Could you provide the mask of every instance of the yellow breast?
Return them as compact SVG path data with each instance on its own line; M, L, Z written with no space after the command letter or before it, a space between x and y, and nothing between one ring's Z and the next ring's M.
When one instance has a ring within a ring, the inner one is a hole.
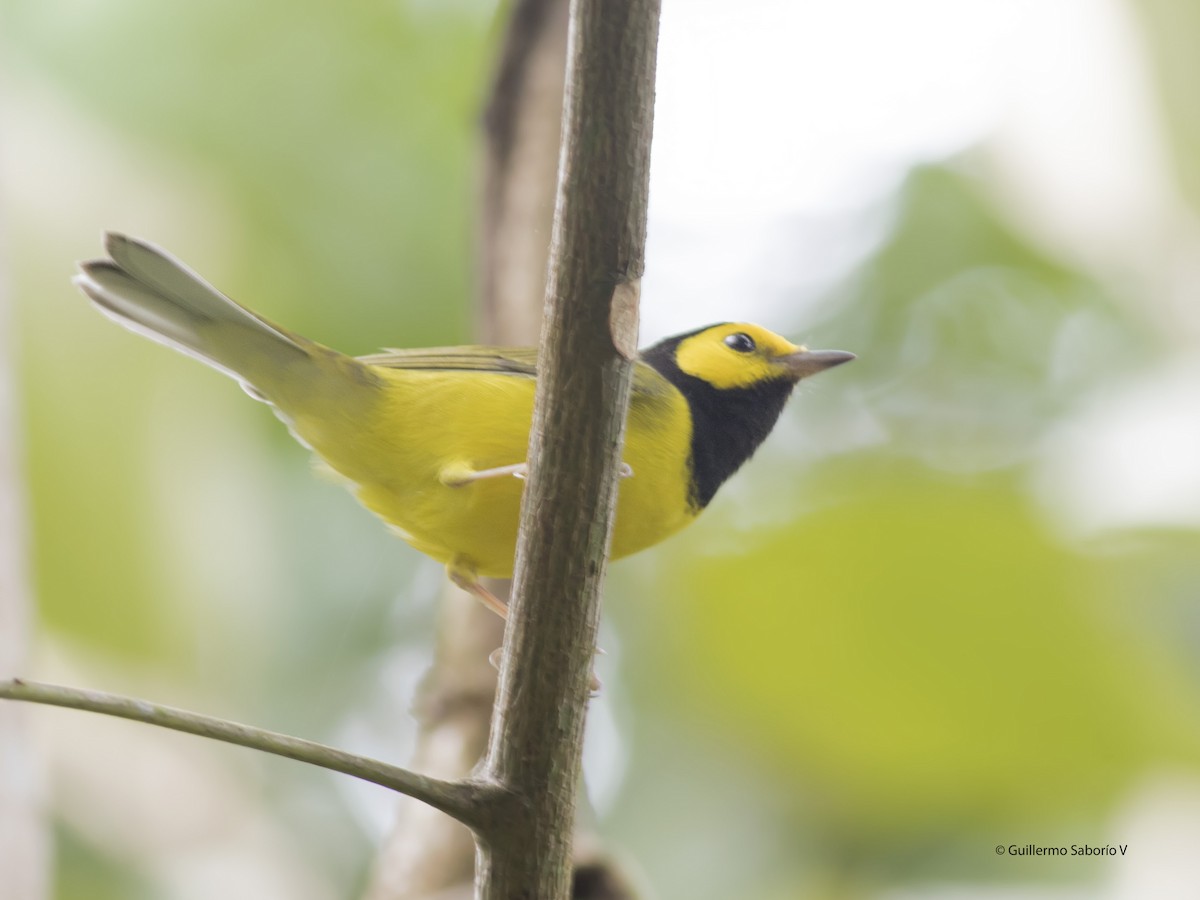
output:
M512 574L523 480L512 476L483 479L458 486L445 485L441 476L449 469L483 470L521 463L526 459L535 385L532 377L481 371L430 371L372 367L384 383L376 405L353 424L295 418L293 428L332 468L353 483L359 500L418 550L446 564L455 558L467 561L481 576L506 577ZM637 380L629 414L623 458L634 474L621 480L611 557L627 556L662 540L696 517L688 498L691 427L685 400L666 380L641 372Z

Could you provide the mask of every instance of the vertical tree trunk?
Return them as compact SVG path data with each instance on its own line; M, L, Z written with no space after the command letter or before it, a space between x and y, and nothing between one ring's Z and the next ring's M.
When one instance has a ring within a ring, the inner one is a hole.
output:
M479 828L478 896L483 900L556 899L568 897L571 880L571 848L591 666L599 620L600 598L615 509L620 456L637 344L637 304L643 265L659 10L658 0L571 0L562 147L535 402L511 606L497 706L483 776L511 799Z
M569 0L524 0L515 6L484 118L484 150L479 257L479 301L480 339L485 343L500 345L532 345L538 341L544 304L546 271L554 213L562 121Z

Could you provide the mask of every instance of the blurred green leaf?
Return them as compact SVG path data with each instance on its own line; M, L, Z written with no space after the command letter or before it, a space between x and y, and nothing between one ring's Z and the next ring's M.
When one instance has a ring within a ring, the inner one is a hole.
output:
M837 315L823 327L822 339L860 354L859 359L843 378L857 380L869 395L872 411L897 451L910 454L940 468L972 472L1021 462L1037 449L1037 438L1090 389L1148 362L1153 344L1148 327L1131 317L1093 281L1053 261L1006 225L970 178L950 168L928 167L912 172L899 198L893 234L842 290Z
M1003 478L968 484L937 478L908 466L859 460L828 466L819 474L827 507L791 525L761 530L748 550L674 564L667 579L678 588L661 592L671 621L688 621L687 630L664 628L660 673L713 728L739 730L778 777L788 779L810 815L849 838L877 833L910 840L967 825L982 828L1100 812L1148 766L1171 760L1194 768L1200 760L1199 702L1180 665L1081 559L1052 540L1027 504Z
M187 4L118 0L95 6L76 5L68 18L57 4L15 2L8 17L18 64L32 57L95 116L115 129L164 149L218 180L231 207L239 255L236 274L224 289L271 317L294 305L288 324L302 331L320 324L318 339L351 352L368 352L383 343L406 346L454 342L466 334L470 274L471 144L487 69L482 14L459 5L444 9L403 4L239 3L232 0ZM186 258L187 246L169 248Z
M55 833L55 854L57 858L59 875L54 888L54 897L58 900L154 900L151 888L129 870L98 854L85 842L79 839L69 827L59 827Z

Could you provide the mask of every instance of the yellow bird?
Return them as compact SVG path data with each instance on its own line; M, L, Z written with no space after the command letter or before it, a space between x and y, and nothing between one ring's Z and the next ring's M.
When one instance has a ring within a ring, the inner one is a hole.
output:
M445 565L450 578L503 616L507 608L478 582L479 576L508 577L512 572L536 378L536 350L473 346L388 351L354 359L268 322L229 299L173 257L152 245L118 234L108 234L105 246L111 258L83 263L75 281L100 310L128 328L184 352L239 380L250 395L272 405L296 438L351 484L358 498L411 545ZM655 544L692 522L770 433L795 385L802 379L855 358L843 351L810 351L754 324L724 323L668 338L642 352L635 369L611 555L619 559Z

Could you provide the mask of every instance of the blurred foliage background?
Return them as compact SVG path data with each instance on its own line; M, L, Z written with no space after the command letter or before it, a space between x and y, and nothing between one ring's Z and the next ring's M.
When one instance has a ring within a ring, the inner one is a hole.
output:
M1194 896L1200 875L1200 521L1200 174L1200 14L1189 0L792 4L755 0L732 11L706 0L664 10L643 342L710 321L747 318L861 359L804 387L769 443L688 533L612 570L606 603L605 695L593 711L587 769L606 837L632 854L662 898ZM19 370L39 624L35 676L128 692L403 760L412 730L402 711L429 657L439 568L392 538L338 487L321 480L275 419L214 373L105 323L68 283L74 260L98 255L105 227L163 244L254 310L345 351L470 341L476 127L502 11L487 2L365 4L2 0L3 275L17 304ZM189 738L61 711L39 710L35 720L51 773L59 898L347 897L360 886L392 806L381 790ZM995 845L1130 845L1125 857L1012 858Z

